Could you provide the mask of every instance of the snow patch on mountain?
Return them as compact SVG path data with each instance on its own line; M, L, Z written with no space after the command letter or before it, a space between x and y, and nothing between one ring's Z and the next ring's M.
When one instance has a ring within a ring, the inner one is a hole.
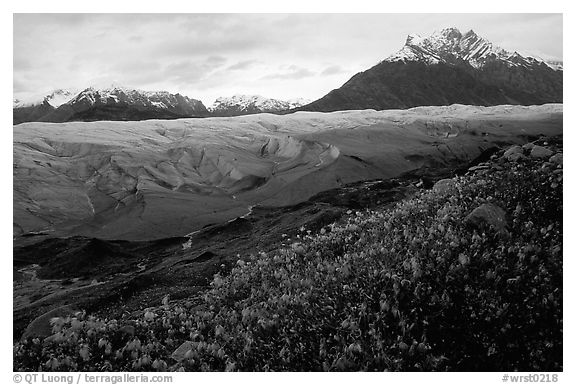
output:
M311 102L311 100L303 98L294 98L286 100L289 104L290 105L290 109L295 108L297 108L305 105Z

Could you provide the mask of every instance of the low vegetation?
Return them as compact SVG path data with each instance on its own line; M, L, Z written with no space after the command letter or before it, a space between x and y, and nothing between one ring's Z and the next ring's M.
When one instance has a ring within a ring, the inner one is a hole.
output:
M54 334L48 338L30 338L14 345L14 370L97 371L209 370L222 371L339 371L362 370L372 371L457 370L520 371L562 370L562 164L521 156L510 162L500 155L478 169L444 183L444 188L426 189L388 209L350 212L345 222L324 227L314 234L304 228L288 247L268 253L257 253L240 260L227 276L216 275L200 306L188 305L185 301L171 302L167 296L162 304L122 319L98 319L84 313L52 320ZM470 221L470 212L483 205L499 206L505 213L505 228L496 228L487 221Z

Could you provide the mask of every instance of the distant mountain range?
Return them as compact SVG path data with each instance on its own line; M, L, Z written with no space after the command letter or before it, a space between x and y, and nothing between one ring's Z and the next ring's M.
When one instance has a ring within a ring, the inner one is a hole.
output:
M154 92L137 90L119 86L113 86L107 88L99 89L91 87L79 92L59 89L47 94L33 96L24 100L14 99L13 104L13 116L14 124L33 121L48 122L59 122L80 121L170 119L190 117L225 116L234 116L261 113L275 113L300 107L310 102L303 99L281 100L255 95L235 95L231 97L218 98L208 110L201 101L177 94L172 94L165 91Z
M219 98L207 109L201 101L189 97L164 91L157 92L143 91L117 86L101 89L90 87L78 93L66 90L57 90L47 95L36 96L25 100L14 100L13 111L14 124L32 121L55 122L113 120L171 119L189 117L232 116L262 113L286 113L298 111L315 111L326 112L342 110L375 109L404 109L413 107L458 104L489 106L505 104L534 105L548 103L561 103L563 99L563 71L562 62L557 60L546 60L533 55L507 51L494 45L471 30L463 34L457 28L448 28L427 37L409 34L403 47L397 52L366 71L354 75L348 82L319 99L310 103L304 99L280 100L254 95L237 95Z
M402 49L368 70L354 75L348 82L319 99L296 110L313 111L328 111L362 109L400 109L428 105L470 104L487 106L505 104L530 105L557 102L562 102L563 88L562 62L545 60L538 57L507 51L494 45L471 30L463 34L457 28L448 28L427 37L409 35Z
M58 90L58 98L52 97L51 94L39 100L23 101L14 101L13 110L14 124L30 121L53 122L84 121L119 120L171 119L185 117L202 117L210 114L201 101L178 94L172 94L165 91L155 92L138 90L117 86L113 86L105 89L88 88L76 94L68 91Z

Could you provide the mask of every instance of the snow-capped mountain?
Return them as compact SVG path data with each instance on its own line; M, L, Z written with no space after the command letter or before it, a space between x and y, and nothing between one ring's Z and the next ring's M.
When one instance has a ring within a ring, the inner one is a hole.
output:
M13 123L16 124L32 121L38 121L72 98L77 93L74 90L58 89L51 92L27 96L19 99L13 99Z
M475 68L481 68L491 62L498 61L504 63L510 67L519 66L527 67L531 65L544 63L554 70L562 70L561 62L549 60L547 61L539 57L526 54L522 55L516 51L511 52L494 45L471 30L463 34L457 28L449 28L436 32L425 38L419 35L409 35L401 50L387 58L386 61L419 61L431 64L442 62L450 64L456 64L463 61Z
M77 92L76 90L61 89L57 89L49 93L38 94L29 96L19 99L13 99L13 108L18 108L31 107L47 103L53 107L56 108L70 100Z
M91 87L84 90L66 103L72 105L80 103L86 103L90 105L119 104L126 104L134 106L159 108L160 109L187 111L192 114L196 112L198 108L202 103L198 100L193 99L177 94L172 94L166 91L146 91L128 88L120 86L114 86L109 88L99 89Z
M229 97L221 97L217 99L209 109L214 116L231 116L261 113L272 113L279 112L302 106L310 102L301 98L295 99L283 100L268 98L258 95L237 95Z
M504 104L520 104L525 105L549 103L561 103L563 99L563 74L561 61L505 50L484 39L471 30L463 34L457 28L448 28L425 37L409 34L402 48L373 67L355 75L341 87L332 91L326 96L296 110L317 111L330 111L356 109L392 109L431 105L468 104L486 106Z
M114 120L172 119L186 117L205 117L209 113L201 101L178 94L174 94L164 91L145 91L119 86L112 86L105 88L89 87L62 102L64 95L58 99L54 97L43 103L43 114L36 113L31 117L22 116L22 111L18 110L19 115L17 120L17 109L14 109L14 124L26 121L39 121L56 122L79 121ZM57 106L56 101L60 102Z

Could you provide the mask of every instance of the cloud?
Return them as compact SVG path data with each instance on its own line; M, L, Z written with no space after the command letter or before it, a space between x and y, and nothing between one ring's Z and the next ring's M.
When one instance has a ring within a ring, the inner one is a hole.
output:
M208 57L205 61L206 65L212 66L216 68L221 66L228 61L227 60L225 57L217 55L216 55Z
M345 69L338 65L332 65L330 66L325 68L320 74L322 76L326 76L338 74L343 73L347 72L346 71Z
M291 79L293 80L305 78L315 76L316 73L306 68L301 67L294 65L290 65L287 70L280 73L268 74L260 79L266 79L270 80L275 79L287 80Z
M199 34L192 33L193 38L189 39L174 39L169 41L153 38L149 45L149 49L159 55L164 55L172 57L184 57L205 55L209 55L218 52L229 54L234 53L243 53L262 48L263 42L251 36L234 35L236 31L228 31L229 35L225 35L223 32L214 33L203 36L199 36Z
M200 61L196 61L186 60L173 63L166 66L163 72L164 79L176 81L183 84L192 84L207 77L211 73L220 68L227 62L226 58L219 56L211 56L204 60Z
M241 70L245 70L253 67L257 62L256 60L245 60L236 63L228 67L227 66L227 70L234 71Z
M13 67L14 71L23 71L34 68L32 65L31 61L23 57L16 57L16 55L13 59Z
M19 79L14 78L13 81L13 89L15 93L28 91L28 84L25 82Z
M128 38L128 40L133 42L138 43L142 42L144 40L143 36L139 35L133 35Z

